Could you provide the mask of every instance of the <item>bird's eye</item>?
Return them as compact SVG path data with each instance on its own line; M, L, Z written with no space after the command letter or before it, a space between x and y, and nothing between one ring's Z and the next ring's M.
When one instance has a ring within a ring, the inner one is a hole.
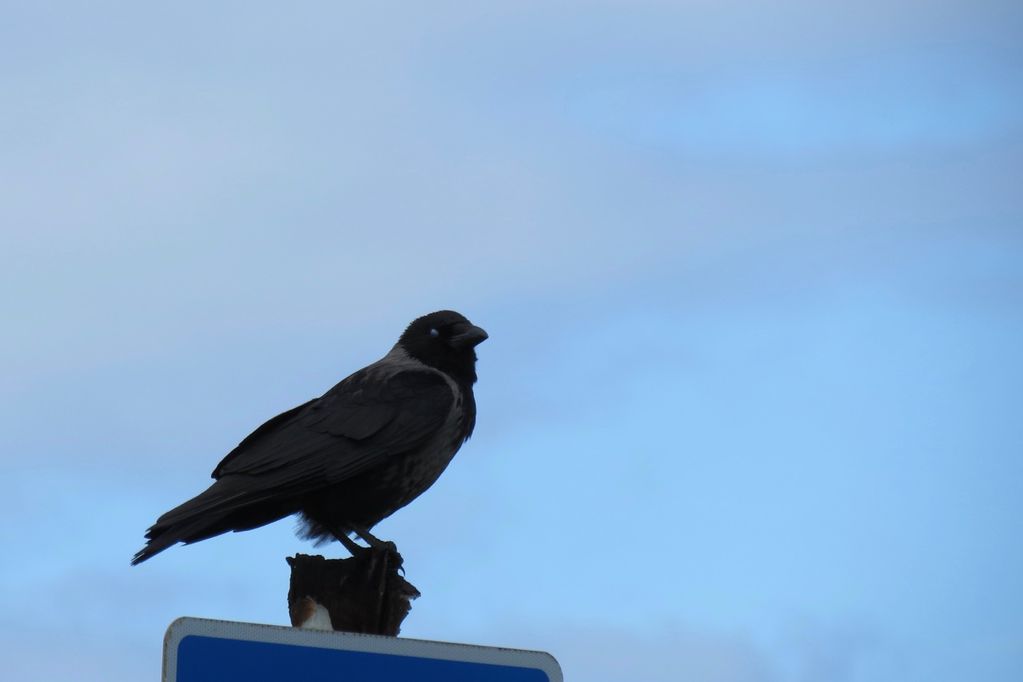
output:
M429 332L430 336L433 338L435 338L439 336L439 331L435 328L431 328Z

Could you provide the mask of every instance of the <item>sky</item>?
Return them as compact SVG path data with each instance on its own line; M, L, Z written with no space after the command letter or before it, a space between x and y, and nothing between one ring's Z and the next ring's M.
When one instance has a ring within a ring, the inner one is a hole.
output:
M559 659L568 680L650 682L1014 681L1023 678L1023 129L1023 5L1009 2L518 2L352 3L0 3L0 457L6 493L0 497L0 648L12 680L141 680L159 675L163 631L179 615L286 624L287 555L314 550L295 536L292 520L171 550L136 568L128 564L157 515L204 489L218 460L263 420L315 396L387 351L410 319L435 309L458 309L491 334L479 350L476 433L429 492L375 528L403 551L408 579L422 591L402 629L408 637L547 650Z

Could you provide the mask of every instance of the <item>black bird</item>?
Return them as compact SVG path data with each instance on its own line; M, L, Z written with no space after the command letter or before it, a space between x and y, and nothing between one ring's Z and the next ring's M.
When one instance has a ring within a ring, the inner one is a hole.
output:
M189 544L230 531L250 530L296 513L301 514L301 536L322 541L338 538L353 554L361 548L348 537L353 532L372 544L378 542L368 530L424 492L439 476L474 429L476 414L473 386L477 379L475 346L488 338L486 332L455 311L438 311L412 321L387 356L349 376L321 396L270 419L247 437L219 463L211 476L217 481L201 494L162 515L146 533L147 545L132 558L135 565L180 542Z

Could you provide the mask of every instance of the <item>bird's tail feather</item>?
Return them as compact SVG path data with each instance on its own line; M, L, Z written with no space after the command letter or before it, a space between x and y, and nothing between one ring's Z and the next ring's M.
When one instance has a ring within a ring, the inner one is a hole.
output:
M147 545L134 555L131 564L135 566L179 542L188 544L216 536L229 531L246 530L264 525L296 511L274 494L264 489L254 489L242 478L227 477L219 480L204 492L163 514L146 533Z

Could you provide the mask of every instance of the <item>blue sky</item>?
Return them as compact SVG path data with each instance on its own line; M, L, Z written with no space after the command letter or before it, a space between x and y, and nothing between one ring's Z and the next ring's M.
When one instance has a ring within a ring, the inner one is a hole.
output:
M1022 8L1011 2L688 3L610 2L407 6L230 4L149 8L125 4L5 4L0 30L0 313L0 457L5 475L0 630L6 667L19 679L144 679L158 674L163 629L178 615L286 623L286 555L312 548L295 537L291 521L170 551L136 569L127 564L155 516L203 488L220 457L263 420L313 396L386 351L410 319L435 308L458 308L492 334L480 350L477 433L431 491L377 528L402 547L409 578L423 591L404 627L406 636L544 649L558 656L569 680L752 682L1018 680L1023 672L1023 425L1023 197Z

